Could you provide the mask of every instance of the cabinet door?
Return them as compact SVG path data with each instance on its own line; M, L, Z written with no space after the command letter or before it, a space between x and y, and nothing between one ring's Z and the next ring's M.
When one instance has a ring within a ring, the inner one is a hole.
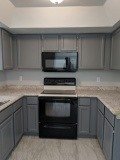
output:
M78 137L80 137L82 135L89 135L90 133L90 106L79 106L78 109Z
M2 138L1 131L0 132L0 160L2 160ZM1 127L0 129L1 130Z
M15 143L16 145L22 136L23 134L23 111L22 106L21 108L17 110L14 114L14 131L15 139Z
M64 51L77 51L77 39L76 35L62 35L61 38L61 50Z
M13 60L13 67L14 69L18 69L18 52L17 39L17 35L13 35L12 38L12 46Z
M120 119L118 118L119 119L115 118L115 122L114 133L114 139L113 150L113 154L112 158L114 158L111 160L119 160L120 158Z
M2 53L2 30L0 28L0 70L3 70L3 63L2 56L3 58Z
M59 51L59 39L58 35L43 35L42 40L42 51L44 52L55 51Z
M97 98L91 98L91 106L90 119L90 134L95 137L96 137L97 131Z
M120 69L120 32L118 32L114 34L112 38L112 44L111 59L111 69Z
M6 69L12 69L13 67L12 51L12 37L11 36L7 31L3 30L2 31L2 44L3 58L3 68Z
M112 39L111 34L107 34L105 37L105 59L104 68L106 69L110 69L110 65L111 51L111 37Z
M0 127L1 141L1 146L0 144L1 148L2 156L2 160L5 160L8 156L12 150L14 146L14 140L13 125L13 116L10 117L2 123Z
M112 160L112 154L113 142L113 138L114 132L113 128L109 122L108 123L107 119L105 119L104 130L104 135L103 146L103 150L107 160Z
M20 35L22 36L18 36L17 40L18 48L18 68L28 68L26 69L33 68L31 69L41 68L41 40L39 35Z
M99 143L101 147L102 149L103 147L103 143L104 129L104 116L99 110L98 108L97 124L97 136Z
M82 36L81 39L79 46L80 45L79 49L80 48L79 52L80 56L79 61L79 68L82 69L103 69L104 67L104 37L100 35L85 35L87 36Z
M33 134L36 133L37 135L38 131L38 105L27 105L28 115L28 132L32 134L33 132Z

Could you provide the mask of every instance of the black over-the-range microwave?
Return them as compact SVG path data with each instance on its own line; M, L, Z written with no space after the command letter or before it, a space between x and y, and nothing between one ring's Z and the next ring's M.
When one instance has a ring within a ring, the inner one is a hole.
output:
M42 52L42 70L45 72L76 72L78 69L78 53L76 52Z

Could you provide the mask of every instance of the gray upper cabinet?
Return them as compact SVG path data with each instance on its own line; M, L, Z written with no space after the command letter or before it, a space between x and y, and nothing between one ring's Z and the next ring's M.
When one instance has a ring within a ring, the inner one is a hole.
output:
M14 130L15 140L15 144L17 144L22 136L23 134L23 111L22 106L21 108L17 110L14 114Z
M107 119L105 117L104 131L104 135L103 146L103 150L107 160L112 160L112 154L113 150L112 152L113 146L114 132L113 126L109 123Z
M0 127L1 145L0 143L1 151L1 156L2 158L0 159L5 160L6 160L6 159L14 147L14 140L13 125L13 116L11 116L3 122Z
M14 35L12 37L12 45L13 59L13 68L16 69L18 68L18 50L17 41L17 37L18 36Z
M61 51L77 51L77 39L76 35L62 35L61 38Z
M114 33L112 37L112 42L111 57L111 61L110 68L113 69L120 69L120 31L115 33Z
M43 52L47 52L52 51L50 52L54 51L52 52L56 51L59 51L59 36L57 35L43 35L42 38L42 50Z
M106 70L110 69L110 63L111 49L111 38L112 40L111 34L107 34L106 36L105 34L105 57L104 55L105 59L104 67Z
M82 35L79 40L79 68L82 69L103 69L104 67L104 46L105 42L104 37L103 35L95 34L90 34L86 35Z
M4 30L2 30L2 45L3 59L3 69L12 69L13 67L13 63L12 48L12 38L11 34Z
M41 39L39 35L20 35L17 37L18 53L18 68L25 69L25 68L28 69L40 69L41 67Z

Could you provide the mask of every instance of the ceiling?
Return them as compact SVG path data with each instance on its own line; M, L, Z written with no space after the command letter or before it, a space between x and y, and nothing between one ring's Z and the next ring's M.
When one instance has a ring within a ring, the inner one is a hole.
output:
M57 6L53 4L49 1L51 0L10 0L14 5L16 7L54 7ZM105 5L103 4L107 1L105 0L65 0L60 4L58 5L61 6L100 6Z

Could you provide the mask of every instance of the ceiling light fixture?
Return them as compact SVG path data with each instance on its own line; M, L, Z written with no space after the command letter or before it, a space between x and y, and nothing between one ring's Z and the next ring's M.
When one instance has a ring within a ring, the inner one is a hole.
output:
M63 2L63 0L50 0L51 2L57 5Z

